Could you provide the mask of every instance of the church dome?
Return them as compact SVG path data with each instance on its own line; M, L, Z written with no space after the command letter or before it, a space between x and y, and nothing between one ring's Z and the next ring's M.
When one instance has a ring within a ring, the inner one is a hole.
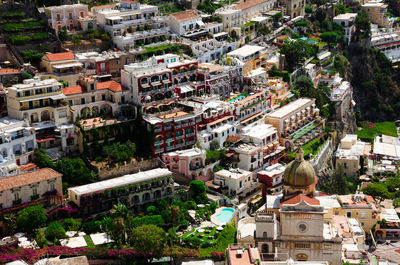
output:
M290 186L303 187L308 186L314 183L316 179L315 171L312 165L307 161L303 157L304 152L301 148L296 154L296 159L288 164L284 172L284 180L283 178L284 185Z

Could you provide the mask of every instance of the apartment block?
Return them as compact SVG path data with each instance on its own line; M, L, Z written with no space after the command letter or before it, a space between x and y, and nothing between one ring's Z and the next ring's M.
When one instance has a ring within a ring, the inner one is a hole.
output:
M0 176L8 176L18 174L20 171L18 167L26 164L33 160L33 153L37 146L36 139L35 129L31 126L27 120L19 120L5 117L0 119Z
M355 31L355 20L357 16L357 13L344 13L346 14L341 14L336 16L333 18L333 22L337 22L336 23L341 25L344 28L347 45L350 45L351 40Z
M342 138L337 150L336 149L335 158L336 162L335 163L336 168L343 165L345 175L350 177L354 176L358 176L358 171L361 167L360 162L360 157L364 156L365 150L365 143L357 139L357 135L349 134Z
M219 186L223 189L226 188L229 195L238 195L252 188L253 180L252 173L248 171L242 169L236 168L232 168L228 170L224 169L214 173L214 178L213 183Z
M391 27L392 22L389 19L389 17L387 13L387 9L388 5L383 2L378 0L379 1L371 1L364 3L361 7L364 12L366 12L367 16L371 22L372 23L376 24L380 27L388 28Z
M160 168L154 169L111 179L80 186L69 188L68 193L69 200L73 203L75 207L79 208L81 214L86 215L99 212L104 212L110 210L118 201L130 207L134 213L145 210L146 204L154 202L159 199L166 199L172 202L174 181L171 174L172 174L168 169Z

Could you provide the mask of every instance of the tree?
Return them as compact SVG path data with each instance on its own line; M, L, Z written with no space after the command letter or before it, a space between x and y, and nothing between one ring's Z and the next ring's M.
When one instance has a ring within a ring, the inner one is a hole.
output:
M12 234L16 232L17 228L17 215L13 212L5 214L4 214L0 216L0 219L3 223L8 234Z
M164 230L154 225L144 225L136 228L132 229L130 240L130 244L136 249L134 250L144 253L146 257L153 257L158 258L163 256L163 252L165 247L166 240L166 236Z
M37 205L33 206L29 206L21 210L17 213L17 224L19 228L28 232L31 232L36 229L42 226L46 223L47 217L44 209L42 205Z
M316 100L316 104L318 108L322 108L324 104L326 104L328 100L327 95L328 95L330 90L326 87L320 86L317 88L315 87L313 82L309 77L305 76L300 76L296 81L294 85L294 89L298 91L301 98L302 97L306 97L315 98Z
M283 13L279 12L277 13L272 16L272 19L273 21L275 27L281 19L282 18L282 14Z
M372 183L368 184L368 186L362 189L365 194L370 195L378 202L378 205L383 200L392 198L392 194L388 191L386 184L381 182L376 182L378 183Z
M82 224L79 220L72 218L67 218L62 221L62 225L66 231L77 231L81 228Z
M158 227L164 226L165 224L165 222L162 216L160 215L151 215L153 216L149 216L137 217L133 218L131 222L130 221L131 227L136 227L144 225L151 225L149 224L155 225Z
M66 29L65 25L59 33L58 36L61 41L66 41L68 38L67 27Z
M71 185L80 185L90 183L94 181L94 173L87 167L85 163L79 156L75 158L67 158L59 160L56 165L56 170L63 174L63 182L66 182Z
M40 167L46 167L55 168L55 164L49 157L45 152L44 149L40 148L41 149L37 149L34 154L35 159L35 163Z
M304 59L308 58L315 53L315 52L308 43L303 40L286 40L280 51L281 53L285 55L286 62L287 64L287 68L291 71L293 71L300 63L304 61Z
M55 222L51 222L44 232L47 239L52 241L61 239L66 237L66 232L62 225L58 222L54 221Z
M315 13L315 17L317 21L318 20L321 24L326 18L327 13L325 9L319 8L318 8Z
M34 77L30 74L25 72L21 74L21 80L30 79Z
M156 207L152 205L150 206L148 206L146 210L146 212L150 215L155 215L158 211Z
M206 191L206 187L203 181L199 180L193 180L195 181L191 181L189 185L189 192L191 192L192 193L194 197L204 194Z
M309 14L313 13L313 7L308 5L306 6L305 7L305 11L308 15Z
M355 35L358 40L364 39L369 37L371 34L371 30L370 21L367 16L365 12L362 11L358 13L358 14L355 21L356 31Z

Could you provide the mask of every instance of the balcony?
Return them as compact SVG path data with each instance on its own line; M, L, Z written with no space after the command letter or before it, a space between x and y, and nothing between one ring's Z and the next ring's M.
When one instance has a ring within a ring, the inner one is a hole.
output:
M158 140L160 141L156 141L155 144L155 145L159 145L164 143L164 141L162 140Z
M176 135L175 138L177 140L185 138L184 137L184 135Z
M190 141L186 142L187 147L188 145L192 145L195 144L195 140Z
M176 143L175 148L179 148L184 146L185 145L184 141L183 143L177 144Z
M189 133L188 134L187 132L186 137L194 136L196 134L193 132Z
M33 201L39 199L39 195L37 193L36 195L32 195L31 197L31 201Z
M168 138L166 141L166 143L169 143L174 141L174 140L173 136L172 138Z
M13 200L12 205L15 206L20 205L22 201L21 199L16 199L18 200Z

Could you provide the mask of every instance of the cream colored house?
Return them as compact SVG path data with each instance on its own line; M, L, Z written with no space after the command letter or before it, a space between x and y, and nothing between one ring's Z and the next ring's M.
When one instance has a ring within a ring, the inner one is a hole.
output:
M362 9L367 15L371 23L377 24L381 27L391 27L391 23L389 19L389 17L387 13L387 9L388 5L383 2L379 1L370 1L362 5Z
M224 169L214 173L214 178L213 183L222 187L222 188L227 187L229 195L236 195L251 187L253 183L252 173L248 171L237 168L233 169L226 170Z
M361 141L357 140L357 135L349 134L342 139L340 144L337 150L335 155L336 159L336 168L342 165L344 169L345 175L351 177L357 175L360 168L360 157L364 155L365 143Z
M4 210L10 211L17 210L30 205L34 205L39 203L45 206L54 206L54 205L62 202L62 174L50 168L41 168L28 173L5 177L0 178L0 216Z

